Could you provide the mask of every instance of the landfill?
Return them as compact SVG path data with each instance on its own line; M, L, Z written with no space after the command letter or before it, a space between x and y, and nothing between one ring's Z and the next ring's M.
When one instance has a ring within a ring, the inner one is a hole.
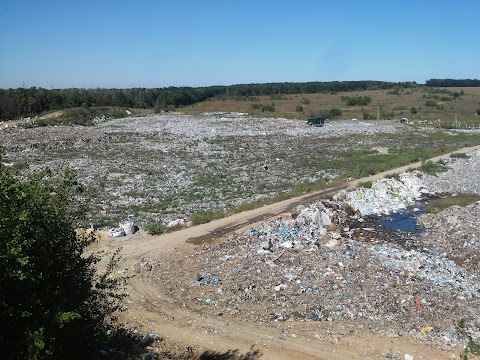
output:
M99 119L94 126L22 127L0 129L0 150L4 155L1 160L23 175L33 174L44 169L63 169L67 167L76 171L78 181L85 190L88 222L110 228L127 214L135 213L140 227L150 223L168 224L175 220L214 210L229 210L240 204L272 196L282 189L288 189L296 184L324 179L328 181L338 175L330 170L324 170L305 160L305 154L316 154L320 145L322 158L329 159L348 149L369 148L371 140L361 142L336 140L360 135L366 137L378 134L394 136L400 131L391 121L354 122L345 120L328 123L323 127L312 129L306 122L293 119L252 117L241 113L207 113L192 115L171 113L115 119Z
M167 263L159 263L155 271L144 275L151 281L160 281L167 285L168 293L191 310L262 323L291 321L314 322L341 322L353 324L357 332L373 331L391 337L406 336L446 349L463 349L470 343L480 342L480 235L480 201L464 207L455 206L438 213L419 215L418 222L423 228L423 232L403 234L399 231L384 229L376 223L379 215L402 210L423 197L434 193L430 187L430 177L418 172L402 174L398 179L382 179L367 188L337 194L332 200L322 200L294 210L291 218L282 218L267 222L217 243L200 248L192 255L181 255L188 265L172 272ZM476 182L476 159L462 164L472 169L463 182ZM445 176L457 176L455 172L460 166L451 161L451 169ZM345 205L352 206L356 211L353 216L345 211ZM473 153L471 159L479 156Z

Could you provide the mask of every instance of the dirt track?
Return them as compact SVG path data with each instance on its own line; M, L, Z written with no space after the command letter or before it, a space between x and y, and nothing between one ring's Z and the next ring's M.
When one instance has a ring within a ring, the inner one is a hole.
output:
M130 295L127 312L123 314L124 320L128 325L137 326L143 331L156 333L164 337L167 341L178 345L178 353L184 352L189 346L194 348L195 355L199 355L208 350L224 353L230 350L237 350L242 354L257 348L262 355L260 359L365 359L384 358L403 359L406 353L418 358L439 359L452 358L454 353L431 348L404 338L390 338L368 333L351 336L348 324L305 322L290 322L263 324L225 319L220 316L214 317L191 311L168 296L160 283L148 282L148 279L140 275L130 280L128 291ZM379 179L390 173L398 173L422 165L418 163L351 182L341 186L284 201L257 209L237 214L205 224L160 236L147 236L143 234L136 234L125 238L100 240L91 250L106 250L111 251L121 245L123 258L119 270L130 269L141 262L154 259L161 262L170 262L172 269L188 266L188 256L194 256L199 245L220 241L224 236L247 229L262 221L286 215L297 205L310 202L341 189L355 187L359 182ZM480 148L480 146L457 150L456 152L468 152ZM184 255L182 262L173 256L180 254ZM436 161L451 154L446 154L430 160ZM453 358L460 358L457 352Z

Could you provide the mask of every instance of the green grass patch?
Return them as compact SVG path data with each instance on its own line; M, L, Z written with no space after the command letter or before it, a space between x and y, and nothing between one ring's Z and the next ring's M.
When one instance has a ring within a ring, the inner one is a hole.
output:
M466 206L476 202L480 200L480 194L461 193L463 194L458 194L454 196L446 197L448 198L435 199L431 201L427 209L428 212L433 213L437 213L447 208L455 205L462 206Z
M390 174L388 174L383 177L387 179L392 179L399 180L400 178L400 174L396 172Z
M352 216L355 215L355 209L351 206L350 205L346 205L344 209L346 213L348 216Z
M467 159L469 158L469 155L465 153L453 153L449 156L452 158L456 158Z
M168 227L162 224L158 223L149 223L151 224L147 224L143 227L145 231L151 235L159 235L175 231L180 230L184 228L184 226L180 224L170 227Z
M427 174L432 175L436 175L441 172L444 172L448 170L448 168L443 161L434 162L430 161L425 161L427 162L423 163L419 170Z
M371 181L366 181L364 182L360 182L358 185L358 187L367 188L371 188L373 184L373 182Z
M198 213L192 216L191 219L192 225L197 225L210 222L214 220L222 218L231 215L223 210L213 210L211 211L207 211Z

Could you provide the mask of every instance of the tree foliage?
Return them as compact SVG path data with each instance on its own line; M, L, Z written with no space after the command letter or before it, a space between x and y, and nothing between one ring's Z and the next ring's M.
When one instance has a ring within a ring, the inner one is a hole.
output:
M106 332L115 311L120 309L120 301L123 295L116 293L122 280L109 277L115 263L114 256L105 274L97 274L94 266L99 259L97 255L83 256L86 246L95 239L91 237L78 238L74 230L74 222L79 213L72 210L71 197L75 183L73 173L68 173L53 186L50 174L25 180L19 180L6 169L0 167L0 347L3 359L41 359L92 358L97 353L98 343L104 340Z
M0 89L0 121L5 120L37 115L43 112L69 108L108 106L117 106L135 108L152 108L158 111L176 108L191 105L217 96L250 98L265 95L275 96L281 94L307 94L325 92L329 93L336 92L359 90L371 90L397 88L411 88L416 86L416 82L404 82L396 83L377 81L336 81L332 82L280 83L251 84L224 86L217 86L194 88L186 87L111 89L83 89L73 88L67 89L21 88L4 90Z
M430 79L428 80L427 80L425 85L431 87L480 87L480 80L476 79Z

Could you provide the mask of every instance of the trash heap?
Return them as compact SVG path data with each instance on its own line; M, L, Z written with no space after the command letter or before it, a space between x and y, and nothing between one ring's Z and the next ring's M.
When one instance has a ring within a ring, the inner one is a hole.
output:
M116 228L111 228L109 231L109 235L112 237L122 237L128 235L134 234L137 230L137 226L136 226L133 218L131 217L130 217L120 222L118 227Z
M425 188L422 181L422 173L416 172L411 172L400 175L399 179L389 178L380 179L372 184L371 188L362 188L352 191L342 190L334 196L335 200L350 206L364 216L386 214L400 210L412 205L421 198L423 194L430 193Z
M345 213L342 202L324 200L294 211L291 219L271 221L217 244L198 251L193 255L180 257L179 264L187 264L172 271L171 263L159 264L158 271L146 275L150 281L161 281L166 284L168 293L189 308L214 315L229 316L262 323L290 321L341 321L345 324L351 324L356 331L373 331L390 336L408 336L447 348L464 347L469 337L475 341L480 341L480 324L477 317L480 312L480 283L478 267L465 269L458 257L472 253L462 249L462 239L445 239L450 245L436 243L441 227L452 215L447 210L424 220L441 226L426 226L426 231L420 235L425 246L416 250L408 250L386 238L378 238L372 243L355 234L350 227L357 220ZM379 209L391 211L416 198L423 192L416 175L408 175L399 181L390 179L363 191L376 201L359 203L362 209ZM458 226L478 226L478 216L462 216L466 223ZM472 208L460 208L457 213L472 213ZM457 326L459 319L465 319L462 328ZM386 206L380 206L379 199L386 202ZM452 237L463 235L458 230ZM370 231L374 237L376 232L373 227ZM475 208L478 214L480 203ZM474 262L474 257L466 261Z

